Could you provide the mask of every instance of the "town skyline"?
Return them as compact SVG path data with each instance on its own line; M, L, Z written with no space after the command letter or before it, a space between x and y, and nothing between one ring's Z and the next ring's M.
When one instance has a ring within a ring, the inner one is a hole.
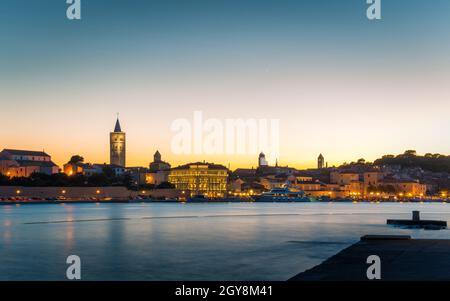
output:
M149 150L147 158L138 159L130 157L129 153L133 154L133 150L137 148L127 140L129 135L125 129L122 134L127 134L126 158L129 163L123 167L138 167L136 166L146 167L152 162L152 158L155 152L164 153L165 160L171 163L173 167L183 165L190 162L209 162L223 165L232 170L239 168L258 168L258 162L257 157L260 152L264 153L265 150L255 153L242 155L234 154L228 156L213 154L197 154L185 155L173 154L169 147L166 153L167 148L155 146L152 150ZM402 154L406 151L413 150L419 155L432 154L436 154L447 155L443 152L419 151L415 147L411 147L395 152L386 152L374 157L368 157L363 155L350 158L336 162L330 162L326 153L322 152L317 153L314 157L303 161L299 160L284 161L281 155L274 160L266 162L270 165L287 166L298 169L313 169L317 168L319 155L321 158L323 167L336 167L363 159L367 162L372 162L387 155L397 155ZM25 143L22 148L8 145L4 145L4 149L10 149L43 151L52 154L52 159L57 165L61 167L69 161L72 156L77 155L82 156L86 162L100 164L111 163L111 150L107 143L112 143L111 137L102 148L106 150L98 153L106 153L106 155L94 157L86 156L82 149L78 148L77 151L67 150L57 156L51 149L41 148L43 149L28 147ZM110 128L110 135L118 131L122 131L119 121L119 114L114 124L116 126ZM225 162L219 159L227 156L230 160ZM239 163L243 159L246 163ZM249 162L249 156L253 161Z

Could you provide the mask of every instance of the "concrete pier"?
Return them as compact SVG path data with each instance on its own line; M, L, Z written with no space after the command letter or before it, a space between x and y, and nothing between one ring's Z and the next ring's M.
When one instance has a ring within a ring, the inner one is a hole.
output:
M289 281L368 281L366 274L367 270L370 265L366 263L368 257L372 255L376 255L380 257L381 261L381 281L446 281L450 281L450 240L415 239L411 239L407 236L366 236L361 238L361 241L338 253L317 266L293 277ZM380 281L380 280L369 280L372 281Z
M418 211L413 211L412 214L412 220L390 219L387 220L387 224L392 225L402 226L413 227L422 228L430 230L437 230L446 229L447 227L447 222L445 221L433 220L421 220L420 217L420 212Z

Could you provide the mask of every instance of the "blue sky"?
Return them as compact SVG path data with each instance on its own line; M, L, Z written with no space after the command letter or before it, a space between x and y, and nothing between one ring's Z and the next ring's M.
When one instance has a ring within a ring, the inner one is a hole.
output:
M310 166L319 152L325 153L330 162L337 164L361 157L372 159L382 154L400 152L407 148L414 148L419 151L450 153L450 141L442 140L443 135L450 137L450 125L443 119L450 113L448 80L450 76L450 1L382 0L382 21L368 21L365 14L367 5L364 0L162 0L82 0L82 21L68 21L65 14L67 5L64 0L3 0L0 5L0 100L5 122L16 125L14 133L0 129L6 147L49 149L59 161L63 162L75 151L97 162L107 157L106 134L114 124L115 113L120 112L129 136L130 161L136 164L146 164L154 150L159 149L176 163L196 158L171 156L169 147L170 121L182 117L189 118L194 110L203 110L207 116L222 118L280 118L283 131L280 161L290 165ZM226 161L249 162L249 157L237 158L211 157L209 161ZM71 137L66 148L62 149L57 141ZM65 124L56 128L55 123Z
M366 3L362 0L344 0L340 1L324 0L163 0L159 1L139 0L82 0L82 22L69 22L65 16L66 3L62 0L3 0L1 6L0 17L0 32L4 46L0 51L8 69L21 75L35 68L51 67L49 71L69 68L73 70L80 65L95 67L94 60L99 65L113 61L111 68L121 63L165 69L178 68L179 64L190 66L191 60L201 59L206 64L212 62L214 66L226 68L228 61L236 62L260 60L280 62L283 58L298 61L310 61L310 57L319 54L348 63L354 63L372 56L375 66L378 60L396 62L403 57L406 61L415 57L425 59L427 55L439 53L446 60L445 54L449 46L448 32L450 3L444 0L425 1L413 0L386 0L382 2L383 21L376 24L367 20L365 16Z

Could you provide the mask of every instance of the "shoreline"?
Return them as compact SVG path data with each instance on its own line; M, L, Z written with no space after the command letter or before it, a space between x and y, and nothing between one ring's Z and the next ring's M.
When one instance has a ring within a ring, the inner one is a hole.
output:
M177 203L181 204L192 203L206 203L210 204L219 203L282 203L280 204L289 203L346 203L346 204L350 203L357 204L361 203L374 204L426 204L447 204L447 200L434 200L430 199L401 201L383 200L359 200L357 201L344 199L316 200L309 202L283 201L259 201L244 199L222 199L199 201L182 201L175 199L162 200L156 199L98 199L94 200L88 199L59 199L45 200L23 199L18 200L8 200L0 201L0 205L26 205L49 204L54 204L58 205L63 204L112 204L116 203L123 204L130 203L128 204L139 203Z

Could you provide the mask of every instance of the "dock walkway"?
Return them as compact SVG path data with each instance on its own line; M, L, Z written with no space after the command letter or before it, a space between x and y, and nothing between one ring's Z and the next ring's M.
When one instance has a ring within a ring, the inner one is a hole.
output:
M321 264L311 269L297 275L290 279L290 281L368 281L366 274L367 268L371 265L366 263L368 256L373 255L378 255L381 260L381 280L388 281L450 281L450 240L416 239L411 239L407 236L366 236L361 238L361 241L351 246L326 260Z

